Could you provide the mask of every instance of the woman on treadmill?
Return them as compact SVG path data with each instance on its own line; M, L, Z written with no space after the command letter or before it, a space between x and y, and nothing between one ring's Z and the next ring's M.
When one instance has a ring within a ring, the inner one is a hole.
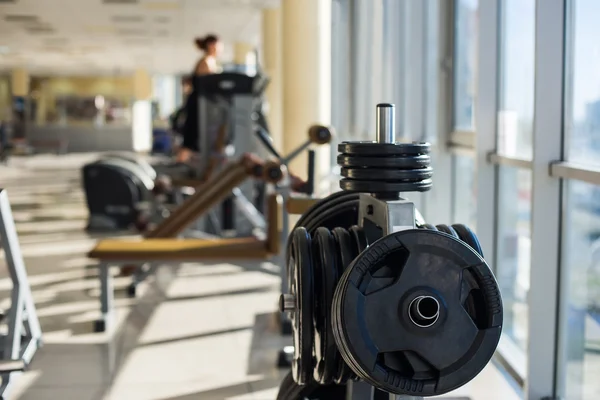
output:
M193 154L198 151L198 131L197 98L193 94L188 97L185 108L188 110L183 128L183 143L177 155L177 161L184 163L189 161ZM221 69L217 61L217 58L221 51L222 45L217 35L210 34L202 38L196 38L194 42L197 48L203 52L202 56L196 64L192 75L204 75L220 73Z
M195 75L201 75L212 74L221 72L221 69L217 61L217 57L220 53L222 49L222 45L218 37L212 33L203 38L196 38L195 41L197 48L203 52L203 56L197 63L194 71Z
M191 160L193 154L199 152L198 143L198 123L197 102L197 97L192 94L188 96L185 108L186 110L186 117L182 129L183 142L177 155L177 162L187 163ZM196 38L194 42L197 48L203 52L201 59L196 63L193 75L203 75L214 74L222 72L221 68L218 63L217 58L222 50L222 44L218 36L214 34L210 34L202 38ZM304 186L305 182L296 175L290 172L291 186L293 190L299 190Z

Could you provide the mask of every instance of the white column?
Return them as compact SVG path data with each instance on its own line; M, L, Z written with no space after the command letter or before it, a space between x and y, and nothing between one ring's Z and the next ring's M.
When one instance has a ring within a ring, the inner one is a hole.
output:
M282 45L282 39L281 12L280 8L263 9L262 20L262 46L263 68L265 72L270 78L270 82L266 92L267 103L266 114L269 124L271 136L277 149L281 150L283 146L283 90L282 86L283 82L282 67L283 62Z
M152 116L151 111L152 83L152 79L150 75L146 70L138 69L133 76L133 90L134 100L132 112L132 150L138 152L149 152L152 148Z
M248 65L250 61L250 56L255 47L248 43L244 42L234 42L234 63L237 65Z
M283 94L284 148L286 153L306 140L308 127L312 124L318 123L326 125L330 123L331 109L331 0L282 0L283 72ZM320 146L317 155L317 181L330 171L330 146ZM301 176L306 176L307 157L305 152L291 164L291 170Z
M28 73L25 69L17 68L12 71L11 76L11 92L12 96L17 97L26 97L29 93L29 88L30 78Z

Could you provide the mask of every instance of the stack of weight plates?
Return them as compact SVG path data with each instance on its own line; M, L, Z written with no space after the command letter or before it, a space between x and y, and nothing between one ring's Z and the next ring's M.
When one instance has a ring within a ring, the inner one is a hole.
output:
M432 170L430 166L430 143L389 143L367 142L342 142L338 147L339 154L337 160L343 179L339 182L342 190L369 193L423 192L430 190L432 183Z

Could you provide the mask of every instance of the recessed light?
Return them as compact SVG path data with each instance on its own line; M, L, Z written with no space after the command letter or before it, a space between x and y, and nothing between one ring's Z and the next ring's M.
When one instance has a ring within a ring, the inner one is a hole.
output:
M7 46L0 46L0 54L5 55L3 54L8 54L10 52L10 48Z
M153 10L173 10L178 9L180 8L180 4L175 2L150 2L146 3L143 3L143 5L146 9Z
M90 25L92 26L88 26L84 27L85 30L89 32L96 33L112 33L116 31L115 27L108 25L103 26L101 25Z

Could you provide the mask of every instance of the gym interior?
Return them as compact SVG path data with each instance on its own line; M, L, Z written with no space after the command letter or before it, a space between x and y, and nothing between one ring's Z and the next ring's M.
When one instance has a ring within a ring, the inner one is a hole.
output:
M41 400L302 400L420 400L430 397L451 400L600 400L600 184L600 1L590 0L0 0L0 399Z

